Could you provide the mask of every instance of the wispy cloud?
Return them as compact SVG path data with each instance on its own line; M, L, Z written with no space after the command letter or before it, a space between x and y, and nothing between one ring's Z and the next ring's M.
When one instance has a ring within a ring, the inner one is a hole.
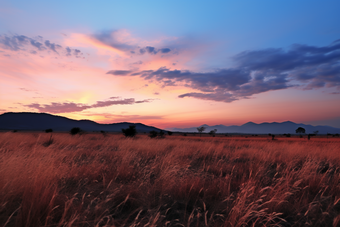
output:
M134 71L126 70L111 70L109 71L105 74L120 75L127 75L133 72Z
M24 35L9 35L3 34L5 35L0 35L0 45L4 50L15 51L20 51L27 52L33 54L44 51L51 51L56 54L60 55L69 56L73 56L78 58L83 57L83 53L77 49L73 49L69 47L64 47L60 44L54 43L48 40L44 40L43 36L38 36L34 38L28 37Z
M110 47L117 50L130 54L142 55L146 53L151 54L155 54L159 53L166 54L172 51L169 47L163 47L157 48L153 46L149 46L149 45L143 47L144 41L132 37L130 33L126 30L124 29L120 29L122 30L117 30L105 31L91 35L91 38L94 39L102 44Z
M124 99L118 99L118 97L110 97L111 100L103 101L98 101L94 104L90 105L78 103L71 102L67 102L61 103L53 102L50 104L41 104L35 103L29 104L24 106L38 110L39 112L56 113L65 113L76 112L80 112L87 109L103 107L111 106L116 105L129 105L143 103L151 102L153 100L149 99L137 101L136 102L134 98Z

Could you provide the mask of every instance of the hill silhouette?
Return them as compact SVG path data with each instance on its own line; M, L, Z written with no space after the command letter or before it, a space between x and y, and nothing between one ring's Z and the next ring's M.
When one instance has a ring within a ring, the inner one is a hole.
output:
M54 131L69 131L71 128L78 127L86 131L98 131L117 132L121 132L121 129L127 128L131 125L135 125L137 132L149 132L155 130L161 130L155 127L149 126L139 123L135 123L125 122L109 124L100 124L90 120L75 120L60 116L44 113L35 113L25 112L19 113L9 112L0 115L0 130L14 130L37 131L41 131L50 128Z
M278 123L279 122L266 123L268 122L257 124L253 122L249 122L239 126L234 125L230 126L219 125L211 126L205 124L201 126L207 127L204 132L208 132L212 130L217 129L217 133L234 133L257 134L269 134L267 133L276 134L282 134L286 133L295 134L295 130L299 127L302 127L306 129L306 133L312 133L316 131L320 134L324 134L331 133L331 134L340 133L340 129L328 126L315 126L303 124L299 124L289 121ZM197 127L193 127L189 128L170 128L166 129L176 132L197 132Z

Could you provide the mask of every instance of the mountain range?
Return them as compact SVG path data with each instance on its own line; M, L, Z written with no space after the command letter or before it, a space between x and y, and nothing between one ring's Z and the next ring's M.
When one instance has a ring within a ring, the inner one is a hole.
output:
M90 120L75 120L60 116L53 115L45 113L31 113L27 112L19 113L9 112L0 115L0 130L14 130L37 131L42 131L50 128L54 131L70 131L71 128L78 127L85 131L90 131L88 132L96 131L121 132L121 129L127 128L131 125L135 125L137 132L141 132L160 131L161 129L139 123L134 123L126 122L107 124L100 124ZM258 124L251 122L249 122L240 126L233 125L233 126L218 125L210 126L205 124L200 126L202 126L206 128L204 132L206 133L216 129L218 133L233 133L256 134L282 134L286 133L295 134L295 130L299 127L303 127L306 131L306 133L313 133L317 130L319 134L325 134L329 133L333 134L340 133L340 129L328 126L315 126L303 124L299 124L289 121L279 123L275 122ZM165 130L176 132L198 132L196 127L189 128L168 128Z
M127 128L131 125L135 125L137 132L149 132L153 130L159 131L159 129L155 127L149 126L139 123L131 123L127 122L108 124L100 124L90 120L75 120L60 116L53 115L45 113L27 113L29 112L17 113L9 112L0 115L0 130L15 130L36 131L40 131L48 129L52 129L54 131L70 131L73 127L78 127L83 130L89 132L96 131L119 132L123 129Z
M204 132L209 132L212 130L217 129L217 133L235 133L256 134L269 134L267 133L276 134L295 134L295 130L300 127L304 128L306 131L306 133L313 133L317 130L319 134L325 134L329 133L333 134L340 133L340 129L328 126L315 126L303 124L299 124L289 121L280 123L276 122L268 123L262 123L258 124L251 122L249 122L240 126L235 125L231 126L220 125L210 126L205 124L200 126L206 128ZM189 128L168 128L168 130L175 132L198 132L196 127Z

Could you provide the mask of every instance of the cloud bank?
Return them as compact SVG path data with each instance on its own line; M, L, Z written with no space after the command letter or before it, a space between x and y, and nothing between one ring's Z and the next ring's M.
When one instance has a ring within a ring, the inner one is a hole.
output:
M186 70L172 70L163 66L157 70L145 70L136 72L124 71L124 74L118 70L106 72L116 76L138 76L150 81L157 81L164 86L184 86L199 91L178 95L179 98L191 97L206 100L210 100L226 102L230 102L241 99L248 98L252 95L274 90L286 89L292 87L297 87L305 89L310 89L328 87L326 88L334 87L340 90L340 39L327 46L320 47L296 44L286 50L281 48L275 48L253 51L245 51L233 57L235 64L234 68L221 69L211 72L194 72ZM152 52L155 50L151 49L148 51Z
M79 103L67 102L61 103L53 102L50 104L44 104L42 105L37 103L33 103L28 105L24 105L24 106L38 110L40 112L55 113L65 113L76 112L80 112L84 110L94 108L105 107L115 105L130 105L134 104L151 102L153 100L149 99L137 101L136 102L134 98L124 99L118 99L118 97L111 97L110 100L104 101L98 101L94 104L92 105L88 105Z

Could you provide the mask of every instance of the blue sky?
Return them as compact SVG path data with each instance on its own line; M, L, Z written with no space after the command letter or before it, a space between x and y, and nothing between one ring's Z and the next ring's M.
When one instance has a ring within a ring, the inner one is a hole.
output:
M0 108L4 112L17 109L28 111L48 111L48 109L26 109L33 104L51 106L55 103L62 108L64 103L72 103L79 106L97 102L111 96L149 100L149 104L133 108L113 105L112 109L98 109L94 112L79 111L67 112L65 116L80 118L97 115L96 121L108 121L129 120L133 115L135 121L148 118L145 122L160 126L194 126L203 123L241 124L250 121L260 122L289 120L315 124L320 123L340 127L340 108L333 107L340 101L339 89L340 77L336 71L339 63L337 42L340 38L340 1L275 1L271 0L247 1L60 1L8 1L0 0L0 34L2 38L3 56L12 57L8 64L20 66L20 62L30 60L6 42L6 38L15 39L21 35L26 36L26 46L29 40L42 43L47 40L61 47L76 50L88 57L81 63L78 57L77 68L89 67L86 72L93 70L93 78L101 78L105 83L120 84L115 93L95 92L103 88L74 85L68 80L76 76L69 71L61 73L69 76L63 78L47 77L40 68L54 68L46 60L55 51L41 53L35 62L36 71L22 68L21 78L36 78L28 85L16 78L18 72L8 69L2 71L1 78L13 87L17 84L17 89L36 90L41 93L41 99L31 100L24 95L13 98L6 98L0 93L4 104ZM68 89L70 98L64 97L54 101L40 89L41 85L54 87L46 81L60 81L60 90ZM196 114L193 121L186 120L188 116L180 111L183 106L187 106L189 101L195 111L203 107L213 110L204 114ZM282 109L292 108L285 118L281 113L274 116L270 112L271 97L280 100ZM263 115L259 112L257 117L246 115L241 119L235 116L246 109L249 101L263 110ZM298 102L312 112L305 118L303 114L294 114L294 107L289 107L288 102ZM160 111L156 110L159 105L171 106L177 117L170 117ZM112 78L107 78L107 71L124 70L138 75L130 77L111 73ZM68 58L63 59L59 56L54 56L56 66L76 64ZM132 51L145 51L147 47L155 47L155 52L149 52L150 56L144 55L131 55ZM217 114L227 114L231 120L219 118L214 121L208 118ZM131 85L131 78L136 78L132 89L122 89L121 85ZM261 70L261 86L254 79ZM310 55L318 61L312 65L303 63L311 60ZM328 62L327 55L337 55ZM162 50L167 48L172 51L162 54ZM139 88L137 84L145 83L144 88ZM323 112L316 107L323 104ZM19 51L27 51L28 48L21 47ZM78 87L72 93L69 87ZM319 70L323 71L317 75L312 74ZM291 66L284 66L284 60ZM115 48L110 50L102 45ZM150 74L141 73L144 69ZM292 94L297 100L290 99ZM110 117L107 112L115 113ZM14 103L22 103L21 107ZM332 77L324 75L331 73ZM31 54L37 52L30 50ZM99 95L93 93L104 93Z

